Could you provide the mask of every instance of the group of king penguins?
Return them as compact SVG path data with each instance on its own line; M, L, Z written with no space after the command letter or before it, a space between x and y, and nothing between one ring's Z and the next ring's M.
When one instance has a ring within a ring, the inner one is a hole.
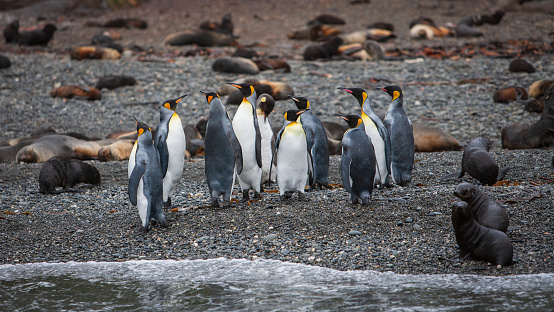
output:
M288 202L296 191L300 200L308 200L304 195L306 184L312 189L329 187L329 151L326 131L318 117L310 111L310 102L307 98L290 96L298 109L285 111L284 118L288 121L275 137L268 118L274 106L274 100L269 94L262 94L258 97L253 86L246 83L227 83L241 91L243 98L232 120L217 93L200 91L205 97L209 105L209 117L207 123L204 143L205 153L205 170L212 207L218 207L221 196L225 205L230 203L233 187L237 177L243 194L242 202L250 200L250 189L254 192L253 200L260 199L263 186L277 182L281 202ZM335 114L345 120L349 127L342 139L341 177L345 189L350 193L353 204L369 204L374 186L408 185L411 180L411 173L414 161L414 139L411 123L403 108L403 94L399 86L389 86L381 89L393 98L383 121L373 110L366 91L360 88L338 88L353 95L361 106L361 115ZM129 186L128 191L131 203L138 208L143 230L148 231L151 219L165 227L168 225L163 212L164 207L171 207L171 197L174 185L179 181L183 170L186 146L185 135L181 120L175 111L178 103L187 95L167 101L160 107L160 120L154 135L150 127L143 122L136 120L138 136L131 153L128 164Z

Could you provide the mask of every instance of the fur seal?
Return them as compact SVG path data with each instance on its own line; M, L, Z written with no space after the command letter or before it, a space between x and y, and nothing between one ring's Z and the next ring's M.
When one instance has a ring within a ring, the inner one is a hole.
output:
M397 38L395 34L388 30L382 29L378 29L372 28L374 29L368 29L347 33L338 36L344 41L340 44L362 43L368 40L373 40L379 42L385 42L391 39Z
M19 20L14 20L14 21L7 25L5 27L3 32L6 43L17 43L17 42L19 38Z
M315 25L327 24L330 25L342 25L346 24L345 20L337 16L329 14L321 14L309 21L307 23L308 26Z
M476 37L483 36L483 32L475 28L475 26L479 26L485 24L497 25L505 14L501 9L490 15L486 14L480 15L472 15L467 17L463 19L457 24L455 29L455 33L457 37Z
M259 73L259 69L257 65L251 60L246 58L238 57L222 57L215 60L212 64L212 70L216 72L221 72L241 74L247 74L254 75Z
M111 90L119 87L126 86L132 86L136 84L136 80L133 78L134 77L121 75L122 76L114 75L111 75L107 76L101 77L95 85L95 88L99 90L106 88Z
M40 171L39 176L39 183L40 193L47 194L57 194L70 191L75 191L72 187L78 183L99 184L101 179L99 171L93 166L79 160L62 158L57 156L51 158L45 162ZM64 188L61 190L55 190L59 186Z
M114 49L121 53L123 52L123 47L119 44L114 42L112 37L109 36L104 34L105 33L101 33L96 35L91 39L91 44L93 45L97 45Z
M536 99L532 99L527 102L524 109L529 112L534 113L542 113L544 109L545 104L544 99L544 97L543 97Z
M84 26L90 27L94 27L117 28L131 28L146 29L148 25L146 21L135 18L118 18L116 19L110 20L104 23L102 23L91 21L87 22Z
M554 83L545 91L545 102L544 109L540 118L537 122L531 125L512 124L502 128L501 135L502 147L510 149L525 149L547 147L554 146Z
M331 59L335 55L339 55L340 53L338 49L343 42L343 39L339 37L334 37L329 39L322 44L318 44L310 45L306 47L303 53L303 58L307 61L311 61L321 59Z
M213 31L224 34L229 36L233 36L234 26L234 25L231 18L231 13L226 13L223 17L221 23L206 21L201 23L200 28L201 29Z
M536 72L536 70L534 66L528 62L522 59L516 59L509 63L509 71L512 72L521 72L532 73Z
M50 97L58 97L70 99L71 98L80 98L90 100L100 100L102 96L101 91L95 88L73 85L67 86L61 86L50 91Z
M271 70L275 70L273 71L283 73L287 73L291 72L291 68L289 64L284 60L283 59L269 58L265 58L263 59L257 59L253 60L254 62L257 66L260 71Z
M112 48L107 47L85 46L80 46L71 49L70 54L70 58L75 60L92 59L98 59L113 60L118 59L122 56L118 51Z
M462 150L462 148L458 142L451 136L443 131L439 128L423 125L419 123L414 122L413 125L415 152L436 152L443 151Z
M508 236L503 232L482 226L474 220L472 211L465 202L456 202L452 208L452 222L457 243L461 251L460 256L465 259L469 256L476 260L483 260L498 265L506 266L512 264L513 250L511 242Z
M16 42L21 45L31 46L35 46L39 45L46 46L53 37L54 34L57 29L55 25L50 23L45 25L42 29L19 33L17 29L16 33L13 35L16 39L17 37Z
M472 213L475 220L483 226L503 232L507 231L509 224L509 218L505 209L494 200L474 185L470 183L461 183L454 189L454 195L468 204L468 206Z
M541 79L532 83L529 88L529 96L535 98L539 98L545 95L546 90L554 83L554 80Z
M526 90L522 87L516 86L511 86L513 87L508 87L497 90L493 95L493 101L497 103L507 103L515 101L526 100L528 99L528 94Z
M366 28L371 29L380 29L387 30L393 32L394 30L394 26L392 23L384 22L380 21L382 22L376 22L368 25Z
M168 35L164 40L165 45L177 46L195 44L201 47L226 46L229 46L235 43L234 37L224 34L213 31L202 29L197 30L188 30Z
M441 178L441 180L445 180L463 177L466 172L472 177L478 180L485 185L492 185L503 178L507 172L508 168L507 167L500 169L498 165L489 152L493 142L488 138L483 137L479 137L470 141L464 150L462 158L462 171L449 174Z

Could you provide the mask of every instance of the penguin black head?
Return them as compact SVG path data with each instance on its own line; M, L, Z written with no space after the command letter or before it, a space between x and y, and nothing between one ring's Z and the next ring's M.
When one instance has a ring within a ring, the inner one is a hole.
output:
M393 101L398 98L402 96L402 91L400 87L398 86L387 86L383 88L377 88L379 89L386 92L391 96Z
M270 95L266 93L264 93L259 96L257 100L257 104L260 108L264 114L264 120L266 119L273 110L275 103L275 102L274 98Z
M295 121L299 118L300 115L306 111L310 110L308 109L305 109L301 110L289 110L284 114L284 118L288 121L294 122Z
M338 89L348 92L354 96L358 101L360 106L362 106L364 102L367 98L368 96L365 90L361 88L343 88L339 87Z
M289 96L295 103L295 104L299 110L302 109L309 109L310 105L310 102L304 97L296 97L289 95Z
M133 117L136 121L138 137L140 137L144 132L148 131L152 132L151 129L146 123L138 121L133 115Z
M336 116L340 117L346 121L349 126L350 129L354 128L361 124L363 122L360 116L358 115L350 115L336 114Z
M217 93L213 92L208 92L200 91L200 93L204 94L207 100L208 104L210 104L212 100L216 97L219 98L219 95Z
M180 97L175 99L171 99L164 102L163 106L168 109L175 111L178 103L187 95L185 94Z
M247 83L226 83L237 88L240 90L244 97L245 98L247 98L252 95L255 91L253 86Z

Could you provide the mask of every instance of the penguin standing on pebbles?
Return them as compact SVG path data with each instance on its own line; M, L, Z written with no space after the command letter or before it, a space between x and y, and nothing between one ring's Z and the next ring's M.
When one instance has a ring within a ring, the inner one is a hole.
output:
M403 108L403 94L401 88L397 86L388 86L379 90L387 92L392 97L392 101L386 113L384 120L384 124L390 136L391 148L391 174L395 184L402 186L407 186L411 181L411 177L414 161L414 154L415 150L412 124Z
M243 159L243 168L240 174L237 172L239 183L243 193L243 197L242 201L249 201L249 189L254 189L254 199L259 199L261 190L262 168L261 137L255 105L257 98L254 87L249 84L243 83L227 83L239 89L243 95L243 99L236 112L232 121L233 129L238 140L241 146Z
M155 145L160 156L160 160L163 178L163 199L165 208L171 208L171 197L174 185L180 180L183 170L185 157L186 145L186 139L181 120L176 112L177 104L187 95L184 95L176 99L166 100L160 109L160 120L156 128Z
M272 159L272 163L276 162L277 180L280 196L280 201L286 203L292 196L293 192L298 192L298 196L300 200L308 200L304 195L306 183L308 179L311 186L313 179L313 169L311 155L308 149L306 135L302 126L298 121L300 116L306 110L289 110L284 115L285 119L291 122L282 128L278 134Z
M365 126L365 131L371 139L375 152L377 169L375 177L375 185L391 185L389 176L390 172L391 160L390 156L391 148L390 137L381 119L373 110L367 94L365 90L361 88L338 88L344 91L351 93L357 100L361 108L361 117Z
M135 206L137 206L142 223L143 232L147 232L149 228L150 220L154 220L164 227L169 226L163 213L163 177L159 159L159 155L153 144L153 136L150 128L147 124L137 121L137 132L138 136L130 155L128 166L129 183L128 188L128 192L131 203Z
M307 140L308 148L311 154L313 161L314 180L310 187L312 189L319 187L329 188L329 181L328 177L329 165L329 152L328 141L325 129L319 118L309 110L300 115L300 122L305 132ZM304 97L298 97L288 96L292 99L299 110L305 110L310 108L310 102Z
M275 137L268 117L274 107L275 101L273 97L267 93L263 93L258 98L256 104L256 111L261 137L262 170L262 186L271 179L271 183L276 181L276 171L271 169L270 166L273 166L271 159L275 144ZM272 177L269 176L270 171L272 172Z
M234 172L236 167L236 172L240 175L243 167L243 163L241 146L234 132L230 118L217 93L199 91L205 95L207 101L210 106L209 113L209 118L206 126L205 141L205 170L209 189L211 197L211 206L215 208L219 206L219 197L223 195L223 201L229 203L231 200L231 196L235 178Z
M344 187L346 191L350 192L352 204L362 204L367 205L371 199L376 171L376 159L374 149L370 138L365 132L365 128L362 118L357 115L348 115L336 114L348 123L350 129L345 132L342 141L341 175Z

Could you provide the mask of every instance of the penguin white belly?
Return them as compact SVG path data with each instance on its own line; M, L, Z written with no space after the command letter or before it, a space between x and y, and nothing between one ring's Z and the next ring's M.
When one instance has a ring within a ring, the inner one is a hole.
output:
M241 189L245 190L253 188L255 191L260 192L260 185L262 173L262 169L258 167L256 158L255 141L255 137L256 133L254 127L252 108L245 105L241 104L237 110L237 111L232 122L234 132L241 146L243 159L243 169L240 175L238 175L238 179Z
M387 173L387 169L385 151L385 146L384 141L379 132L377 128L371 119L366 115L362 113L362 119L364 123L366 134L370 137L375 153L377 162L376 163L376 172L374 180L374 183L380 184L384 184L386 179Z
M139 214L143 227L147 227L149 220L147 219L148 217L148 200L143 191L143 183L142 179L141 179L138 186L137 195L137 206Z
M269 122L269 120L265 121L263 114L258 116L258 122L261 134L261 138L262 142L261 146L262 164L262 183L265 183L269 178L270 167L272 155L272 148L271 144L273 137L273 131ZM275 182L276 170L275 172L275 166L271 172L272 176L271 182Z
M183 171L186 145L186 139L180 118L175 114L170 120L168 128L168 135L166 141L169 155L168 160L168 167L163 182L163 201L166 202L173 192L173 187L180 179Z
M282 134L277 155L277 181L281 196L287 191L299 191L303 193L308 179L308 158L306 138L302 128L299 123L296 125L289 125Z
M128 163L128 177L130 178L132 172L135 166L136 159L137 143L135 142L130 155Z

